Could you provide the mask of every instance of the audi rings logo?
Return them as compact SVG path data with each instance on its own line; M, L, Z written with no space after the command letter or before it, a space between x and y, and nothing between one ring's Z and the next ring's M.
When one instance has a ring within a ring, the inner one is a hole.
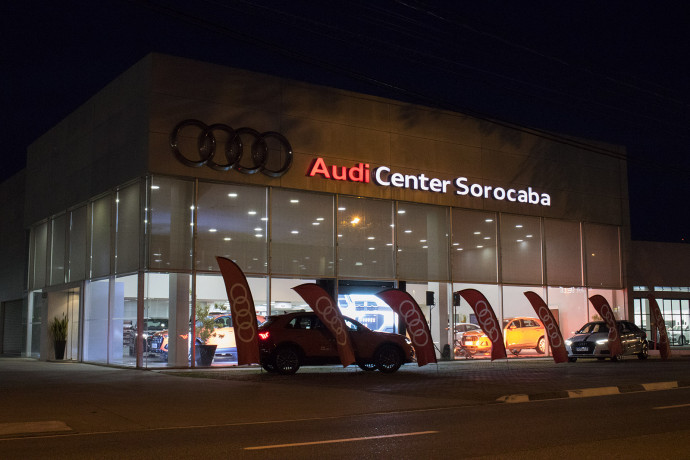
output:
M425 320L415 308L411 301L403 301L400 305L400 313L409 328L411 339L416 346L423 347L429 343L430 339L425 327Z
M177 124L170 135L170 145L177 159L187 166L194 167L206 166L217 171L226 171L233 169L244 174L254 174L260 171L267 176L276 178L285 174L289 169L292 163L293 155L292 148L288 140L281 133L270 131L261 133L251 128L243 127L235 129L223 124L217 124L207 125L199 120L189 119ZM185 150L193 150L183 153L182 141L186 137L181 134L188 131L198 130L196 146L192 148L185 144ZM250 152L251 160L243 160L245 153L245 142L251 141ZM224 159L219 159L218 150L222 150Z
M320 311L323 316L324 321L328 323L335 335L336 341L339 346L345 346L348 342L348 336L344 328L344 324L337 313L331 299L327 297L321 297L316 300L316 308Z
M235 307L233 322L234 328L240 341L246 343L251 343L256 337L257 330L256 318L252 317L252 313L249 302L246 287L239 283L235 283L230 289L230 301Z
M493 320L492 310L490 308L484 301L478 301L475 306L478 320L484 331L491 341L495 343L501 341L501 332L497 329Z
M551 343L552 347L560 347L562 343L561 336L558 327L550 313L546 305L540 305L537 311L538 315L545 327Z

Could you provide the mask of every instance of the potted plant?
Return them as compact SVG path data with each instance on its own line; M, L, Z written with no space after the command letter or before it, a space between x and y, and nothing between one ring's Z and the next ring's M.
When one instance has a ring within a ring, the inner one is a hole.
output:
M212 307L222 310L226 309L222 305L208 304L197 304L196 311L196 325L195 358L197 366L211 366L217 346L214 344L206 344L209 339L216 336L215 329L215 318L210 313Z
M55 354L55 359L60 360L64 359L64 355L68 330L68 319L63 312L62 319L61 319L56 316L50 324L49 327L50 334L53 338Z

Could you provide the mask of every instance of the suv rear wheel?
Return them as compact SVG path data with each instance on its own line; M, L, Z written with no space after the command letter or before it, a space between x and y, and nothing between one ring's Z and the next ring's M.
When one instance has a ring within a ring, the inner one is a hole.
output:
M402 364L402 355L399 349L395 345L389 344L384 344L375 353L374 361L377 369L384 373L392 373L397 371Z
M648 345L646 341L644 342L643 342L640 353L638 353L638 359L642 360L647 359L648 355Z
M275 357L274 362L276 371L281 374L286 375L290 375L296 373L301 364L300 352L297 348L290 346L286 346L278 349L275 353Z
M541 354L544 354L546 350L546 342L544 337L542 335L538 341L537 345L535 348L536 351Z

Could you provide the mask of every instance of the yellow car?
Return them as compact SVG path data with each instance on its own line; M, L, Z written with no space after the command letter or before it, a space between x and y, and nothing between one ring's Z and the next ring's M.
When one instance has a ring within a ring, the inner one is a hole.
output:
M539 354L544 354L546 350L545 330L543 325L539 319L526 317L505 319L503 322L503 330L504 342L507 350L517 356L522 349L535 349ZM457 346L470 354L481 353L490 353L492 344L491 341L482 330L464 332Z

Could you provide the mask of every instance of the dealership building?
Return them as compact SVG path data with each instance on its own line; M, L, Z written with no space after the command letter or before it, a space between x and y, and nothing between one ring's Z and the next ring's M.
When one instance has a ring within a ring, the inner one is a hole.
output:
M1 185L5 263L0 272L2 354L48 359L54 358L48 324L64 314L69 320L66 359L131 367L189 367L191 320L198 305L220 312L227 308L227 297L215 256L236 260L248 278L258 315L264 316L309 309L292 288L302 283L316 282L335 296L344 313L375 329L400 331L399 321L374 294L392 286L408 291L417 301L428 319L439 357L454 358L453 345L462 324L476 322L470 306L452 293L469 288L478 289L489 300L499 319L536 317L524 291L534 291L545 300L566 336L597 315L587 298L598 293L607 299L618 319L629 319L649 331L648 293L657 296L668 325L687 332L690 314L689 246L631 242L626 155L622 147L569 137L462 114L154 53L133 66L29 147L26 169ZM168 331L167 354L153 353L132 338ZM519 356L543 356L532 348L522 350ZM232 360L217 359L214 365L233 365Z

